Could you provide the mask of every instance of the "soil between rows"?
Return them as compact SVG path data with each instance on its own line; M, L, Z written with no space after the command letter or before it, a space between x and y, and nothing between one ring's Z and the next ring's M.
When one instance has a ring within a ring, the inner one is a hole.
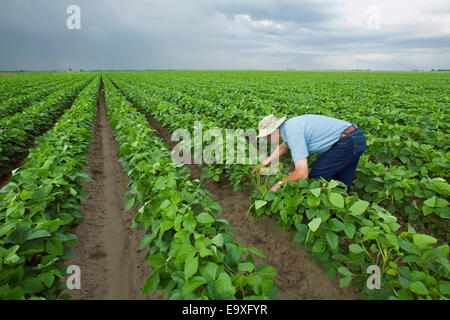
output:
M118 148L107 116L104 101L104 93L102 84L93 132L95 140L91 144L91 154L88 158L88 165L87 172L93 181L83 183L83 188L90 193L85 197L80 210L84 215L84 221L75 229L75 233L78 237L78 244L72 248L78 257L65 262L81 267L81 290L66 290L73 300L83 299L128 299L132 300L151 299L163 299L163 295L159 293L152 296L148 295L142 296L141 289L146 279L151 274L151 267L145 259L146 252L137 250L141 239L143 235L143 231L131 229L132 221L136 210L124 211L124 206L126 199L125 194L128 189L128 179L118 161Z
M359 295L350 288L340 288L338 279L329 279L326 274L326 270L324 266L313 264L305 251L292 241L293 233L285 231L281 228L274 229L275 221L271 219L256 219L247 214L250 204L249 196L234 191L208 179L201 179L202 170L200 165L187 165L191 171L191 179L200 179L205 187L212 195L213 200L223 208L219 216L229 221L232 227L236 228L237 232L233 233L239 244L247 247L254 246L265 255L268 259L255 258L255 262L267 264L275 268L279 274L275 281L279 291L278 299L287 300L304 300L308 299L327 300L335 299L342 300L359 299ZM160 138L172 148L178 143L171 141L171 133L166 129L146 111L139 109L138 111L145 115L150 126L157 131Z

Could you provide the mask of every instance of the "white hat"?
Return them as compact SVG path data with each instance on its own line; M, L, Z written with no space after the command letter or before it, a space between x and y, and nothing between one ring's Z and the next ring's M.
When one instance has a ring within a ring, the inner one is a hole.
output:
M259 132L258 138L267 136L274 132L286 119L286 116L282 117L283 118L278 119L272 114L265 117L260 121L258 126Z

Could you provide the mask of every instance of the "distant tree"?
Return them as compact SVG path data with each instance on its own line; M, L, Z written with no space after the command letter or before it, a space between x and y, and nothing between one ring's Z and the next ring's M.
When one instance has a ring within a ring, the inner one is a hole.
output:
M72 69L70 68L67 70L70 72L72 72Z

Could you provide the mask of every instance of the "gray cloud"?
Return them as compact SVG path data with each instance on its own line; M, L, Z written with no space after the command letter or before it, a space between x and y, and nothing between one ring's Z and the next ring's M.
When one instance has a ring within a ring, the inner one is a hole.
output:
M406 70L413 69L448 68L450 59L450 4L440 0L432 0L424 6L419 0L391 2L382 0L377 1L325 0L318 1L280 0L250 0L245 2L236 0L194 1L170 0L166 1L146 0L137 0L126 2L118 0L90 1L15 0L11 1L2 1L0 15L0 70L28 69L33 70L79 68L90 69L281 69L292 67L299 69L341 69L360 68ZM81 30L68 30L64 24L67 18L66 9L71 3L81 6ZM369 3L378 3L381 10L381 29L371 30L366 27L367 14L366 8ZM397 8L400 2L408 6L402 11Z
M275 1L271 0L252 0L243 2L238 0L221 0L209 1L205 0L204 5L210 8L224 13L230 17L239 14L247 14L257 20L268 19L283 21L291 21L301 25L313 25L335 17L338 13L332 8L336 8L336 4L329 1L318 0L314 1L279 0Z

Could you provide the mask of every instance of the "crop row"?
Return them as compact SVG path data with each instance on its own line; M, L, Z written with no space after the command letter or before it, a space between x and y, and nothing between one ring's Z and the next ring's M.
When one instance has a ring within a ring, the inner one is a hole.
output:
M0 118L12 115L23 110L25 108L33 103L38 102L42 100L50 94L55 92L76 82L81 81L72 79L71 80L63 81L53 84L49 86L41 87L27 94L19 95L3 101L0 104Z
M368 155L362 155L355 177L355 190L361 198L384 207L391 212L396 213L408 220L415 221L419 227L448 242L447 222L450 217L450 213L448 199L450 195L450 185L442 178L431 179L427 177L421 178L414 172L402 166L388 166L370 161ZM204 128L223 127L230 123L219 117L205 117L203 112L207 112L208 108L196 106L195 100L191 101L188 107L170 103L139 83L130 84L115 78L116 83L140 106L151 108L150 112L159 120L173 130L180 126L187 128L194 128L194 122L201 113ZM243 128L254 127L253 118L239 120ZM236 166L229 166L218 167L218 173L225 169L236 172Z
M80 182L89 178L82 170L87 164L86 159L89 149L89 143L92 139L91 129L95 116L100 80L97 76L80 94L74 102L72 108L63 115L54 128L37 139L39 144L37 148L31 149L25 165L16 170L8 182L0 191L0 299L57 299L66 285L59 280L66 276L66 267L63 260L73 258L74 254L66 245L75 245L77 236L72 232L73 227L82 221L82 214L77 210L83 193Z
M346 287L350 282L364 292L364 296L374 298L443 298L450 293L448 280L450 269L447 259L449 250L448 245L433 246L438 241L430 236L416 232L412 227L408 227L408 231L399 232L400 226L394 216L377 204L360 199L354 195L345 195L336 182L327 182L301 180L297 183L290 183L279 193L268 192L263 187L257 197L253 199L253 211L257 216L272 215L287 229L293 226L298 230L294 241L305 246L315 260L319 260L327 266L329 276L333 277L338 272L342 274L341 284ZM194 114L182 112L179 106L165 102L142 89L125 85L118 80L119 85L136 104L152 114L172 131L178 127L193 128ZM373 264L381 267L383 291L368 290L363 284L367 276L367 267ZM238 177L239 169L248 172L249 167L236 165L224 172L234 179ZM211 123L204 119L203 126L207 128L215 127L218 123ZM446 187L442 184L437 184L441 189Z
M43 101L35 104L12 116L0 119L0 175L2 175L10 169L10 164L19 159L21 153L26 152L34 137L38 136L44 132L54 123L57 118L74 100L77 95L92 79L79 81L68 86L50 95Z
M196 79L195 74L188 80L179 77L161 76L145 74L120 74L121 79L134 79L144 83L155 90L168 95L164 97L175 103L184 104L185 100L194 99L199 103L210 103L209 108L205 114L214 116L215 112L226 121L236 112L244 114L248 112L250 117L254 114L280 113L293 116L311 112L353 120L377 138L389 138L394 130L398 137L436 146L438 150L449 150L445 138L449 131L446 110L450 102L448 96L441 94L441 89L435 84L421 80L416 86L416 94L400 92L401 86L390 85L374 86L368 81L342 76L343 83L337 83L338 78L331 82L323 76L319 79L298 77L291 82L285 80L265 83L262 79L254 79L254 83L233 78L232 82L212 80ZM424 83L434 90L425 95L418 92ZM260 91L271 91L270 95L261 95ZM395 102L398 99L405 99L402 103ZM416 106L426 106L425 110ZM391 95L391 90L396 93ZM240 121L238 116L235 120Z
M135 206L141 206L133 221L133 227L141 227L146 231L139 248L144 249L149 248L146 260L152 264L152 272L142 289L142 293L152 293L162 289L171 299L262 299L275 298L278 293L272 278L278 274L271 266L255 264L251 253L264 257L257 249L241 247L230 233L231 228L228 222L217 217L221 207L212 200L199 181L190 179L189 169L182 165L173 163L167 146L156 136L156 132L150 128L144 115L140 114L107 79L105 79L106 101L108 115L120 146L119 161L131 179L130 194L135 195L126 202L125 209Z
M404 126L398 124L403 120L404 114L398 114L392 119L394 125L384 118L385 124L379 119L373 116L373 108L366 106L359 106L356 110L348 107L344 109L337 109L333 106L306 110L292 103L286 105L280 110L273 107L276 103L269 100L264 100L264 104L258 103L247 103L241 104L239 97L234 96L232 100L225 100L229 103L224 106L223 99L218 101L201 98L197 98L198 92L192 89L188 90L189 94L183 92L184 86L178 87L172 84L166 86L162 83L148 85L144 82L147 88L151 89L153 93L168 101L179 105L189 112L196 113L200 107L204 116L220 118L227 127L234 128L253 126L257 119L270 113L277 113L289 116L294 116L305 113L318 113L353 121L364 129L368 138L368 152L376 162L391 165L407 166L412 172L416 172L423 177L428 176L433 177L441 177L447 173L449 167L450 153L444 152L448 147L446 142L449 136L439 131L437 132L426 130L418 126ZM430 144L421 139L416 133L425 137ZM142 83L141 80L131 80L132 83ZM445 123L444 119L435 123ZM441 141L436 149L435 144ZM408 131L402 134L403 129Z
M40 88L49 87L61 82L76 78L80 78L78 75L74 77L73 75L55 74L33 74L35 75L20 76L16 76L4 77L0 78L0 103L20 95L26 95L32 93Z

